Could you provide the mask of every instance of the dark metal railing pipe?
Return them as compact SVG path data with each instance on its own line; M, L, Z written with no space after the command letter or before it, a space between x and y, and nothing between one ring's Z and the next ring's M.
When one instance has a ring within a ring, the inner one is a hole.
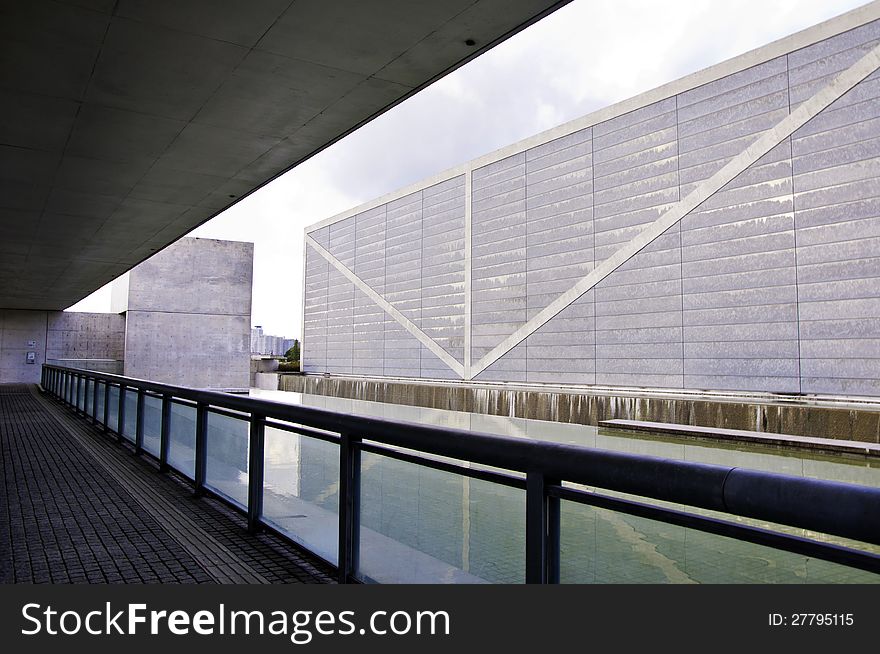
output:
M540 471L531 471L527 473L526 486L526 583L537 584L556 583L558 579L559 539L559 502L557 498L552 498L547 495L547 487L560 484L558 480L548 480Z
M343 433L340 440L339 455L339 480L340 484L338 510L339 527L338 532L338 582L344 584L353 581L359 567L360 531L360 492L361 454L359 446L360 439Z
M171 426L171 395L165 393L162 397L161 410L160 449L160 463L159 468L160 472L168 472L170 468L169 463L170 442L171 438L170 430Z
M253 534L259 531L263 512L263 491L265 456L265 416L255 413L250 416L249 443L248 482L248 531Z
M206 482L207 464L207 430L208 406L202 403L198 403L196 410L195 455L194 472L195 493L199 495L203 494Z

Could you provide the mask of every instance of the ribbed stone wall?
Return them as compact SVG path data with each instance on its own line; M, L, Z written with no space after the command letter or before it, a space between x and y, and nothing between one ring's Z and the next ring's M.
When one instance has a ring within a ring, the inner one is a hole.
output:
M880 72L880 20L839 28L813 27L818 38L783 52L776 44L684 79L672 93L651 93L464 165L442 176L307 229L304 364L305 372L440 379L880 396ZM677 211L681 216L649 239L644 234ZM641 244L611 267L612 257L635 243ZM729 181L721 177L732 167L740 166ZM755 146L768 146L752 157Z

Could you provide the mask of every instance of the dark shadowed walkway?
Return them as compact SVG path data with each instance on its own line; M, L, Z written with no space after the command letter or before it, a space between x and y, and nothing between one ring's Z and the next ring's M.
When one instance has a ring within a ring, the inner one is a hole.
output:
M106 435L27 385L0 385L0 582L67 583L330 583L334 571L271 534L247 535L244 518L214 499L194 497L190 486L174 474L158 474L156 466Z

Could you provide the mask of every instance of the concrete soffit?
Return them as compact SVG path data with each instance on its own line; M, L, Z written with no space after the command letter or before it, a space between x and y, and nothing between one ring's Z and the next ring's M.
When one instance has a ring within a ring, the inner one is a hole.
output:
M509 336L476 362L470 361L470 325L471 321L470 288L471 205L470 197L472 162L455 171L456 175L465 174L466 203L465 208L465 359L463 364L453 357L310 236L308 232L367 209L363 207L306 229L305 242L311 247L463 379L470 380L494 363L572 303L590 290L743 172L827 107L880 67L880 46L877 46L774 126L761 134L754 142L638 234ZM423 188L428 185L423 182L417 188ZM378 201L370 205L377 206L383 203Z

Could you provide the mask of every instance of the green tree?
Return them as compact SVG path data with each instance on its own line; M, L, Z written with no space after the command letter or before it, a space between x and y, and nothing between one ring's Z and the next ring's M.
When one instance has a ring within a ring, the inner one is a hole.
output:
M300 343L298 339L294 339L292 347L288 349L285 355L286 359L290 362L294 362L298 363L300 360Z

